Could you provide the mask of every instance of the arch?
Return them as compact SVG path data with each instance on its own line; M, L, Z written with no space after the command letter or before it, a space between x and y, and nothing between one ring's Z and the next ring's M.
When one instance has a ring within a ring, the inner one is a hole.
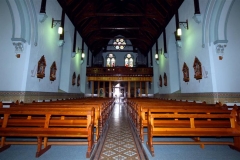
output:
M132 54L128 53L124 56L124 62L125 62L124 66L129 67L133 67L134 65L134 58Z
M106 67L115 67L116 61L116 57L113 53L109 53L109 55L108 53L105 59L106 61Z
M37 45L38 33L37 18L36 13L33 2L31 1L13 1L7 0L7 3L11 14L13 29L12 39L10 39L14 42L19 42L19 41L23 43L28 42L26 43L30 44L31 37L31 33L35 34L34 35L34 44ZM30 30L34 29L34 31L33 32Z

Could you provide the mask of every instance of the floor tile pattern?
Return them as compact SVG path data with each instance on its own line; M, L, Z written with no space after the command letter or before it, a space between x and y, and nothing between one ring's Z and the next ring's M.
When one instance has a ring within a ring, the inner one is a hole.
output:
M111 160L109 159L116 160L139 160L140 158L138 152L131 130L130 125L128 121L127 115L123 106L119 104L116 104L113 111L112 115L109 120L109 129L106 137L104 143L99 159L106 160Z

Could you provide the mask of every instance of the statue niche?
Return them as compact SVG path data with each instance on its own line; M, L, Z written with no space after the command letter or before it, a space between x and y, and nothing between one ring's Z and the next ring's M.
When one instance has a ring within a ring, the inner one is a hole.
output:
M195 57L194 64L193 63L194 73L194 78L197 80L202 79L202 68L201 63L197 57Z
M44 55L43 55L38 62L38 63L37 78L41 78L41 80L44 76L45 78L45 73L46 61Z
M186 63L184 62L182 70L183 74L183 81L188 82L189 82L189 69Z
M56 80L56 73L57 67L56 66L56 62L54 61L51 66L50 71L50 81L52 81Z

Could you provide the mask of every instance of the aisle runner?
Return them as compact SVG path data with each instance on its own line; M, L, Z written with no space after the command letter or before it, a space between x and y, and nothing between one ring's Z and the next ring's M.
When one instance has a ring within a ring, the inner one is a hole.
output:
M123 106L116 104L113 111L111 118L110 116L109 125L109 130L106 137L101 153L98 159L107 160L105 159L127 160L132 159L136 160L140 160L141 159L138 153L138 151L131 130L130 125L129 125L126 113L124 110Z

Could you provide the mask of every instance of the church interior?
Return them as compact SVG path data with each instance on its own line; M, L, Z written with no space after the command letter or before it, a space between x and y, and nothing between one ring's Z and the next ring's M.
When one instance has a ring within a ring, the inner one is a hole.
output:
M240 159L240 77L238 73L240 54L240 34L239 29L240 1L234 0L80 0L0 0L0 18L1 22L0 39L0 65L1 69L0 98L0 159L19 160L45 159L58 160L78 159L101 160L160 160L178 159L183 160L194 159L199 160L214 159L223 160L227 159L236 160Z

